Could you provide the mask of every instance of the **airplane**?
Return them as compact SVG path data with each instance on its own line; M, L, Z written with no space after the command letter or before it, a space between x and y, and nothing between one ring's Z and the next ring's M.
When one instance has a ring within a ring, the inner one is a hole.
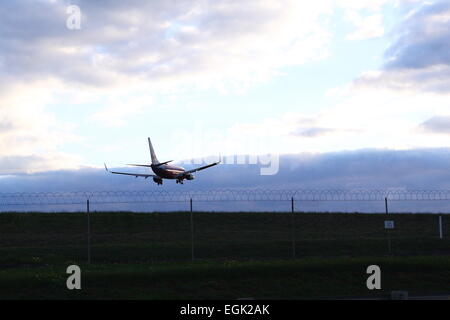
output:
M176 183L183 184L183 180L193 180L194 176L192 173L209 168L218 164L222 161L220 160L201 167L190 170L185 170L184 168L177 166L167 164L173 161L173 160L163 162L159 162L154 151L150 138L148 138L151 160L151 164L127 164L131 166L147 167L151 168L155 174L146 174L123 172L111 171L107 168L106 164L104 164L106 171L113 174L118 174L134 176L137 178L139 177L143 177L146 179L152 177L154 182L158 185L163 185L163 179L176 179Z

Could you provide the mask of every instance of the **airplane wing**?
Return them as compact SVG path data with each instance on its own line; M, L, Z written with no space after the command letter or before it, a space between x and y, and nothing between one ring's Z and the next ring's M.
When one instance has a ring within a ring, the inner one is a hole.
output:
M156 175L150 174L131 173L121 172L110 171L107 167L104 163L106 171L113 174L118 174L134 176L137 178L138 177L144 177L146 179L150 177L157 177Z
M216 165L220 163L222 161L217 161L219 162L215 162L201 167L190 170L188 170L184 173L193 173L198 171L203 170Z

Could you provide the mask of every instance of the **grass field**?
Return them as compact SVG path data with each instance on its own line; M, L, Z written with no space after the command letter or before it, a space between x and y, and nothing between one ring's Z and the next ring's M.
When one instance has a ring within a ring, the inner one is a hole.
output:
M386 295L389 290L399 289L422 293L449 293L450 265L450 219L444 215L444 239L438 239L438 216L429 214L393 214L388 218L395 221L396 228L386 233L383 222L387 216L380 214L316 213L234 213L213 213L197 212L193 213L194 247L195 262L191 262L191 214L182 212L164 213L93 212L90 216L91 230L91 264L87 265L87 218L85 213L0 213L0 299L23 298L101 298L208 299L248 297L279 299L366 295ZM366 269L369 264L379 264L383 273L383 291L371 292L365 287ZM80 265L83 273L83 290L75 292L65 288L66 267L71 264ZM296 259L293 259L294 238ZM391 254L387 251L390 238Z

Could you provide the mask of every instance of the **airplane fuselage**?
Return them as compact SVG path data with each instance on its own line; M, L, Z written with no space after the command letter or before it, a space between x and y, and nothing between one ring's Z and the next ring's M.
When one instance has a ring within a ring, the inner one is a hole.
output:
M176 179L176 182L182 184L184 179L193 180L194 176L190 173L186 172L184 168L177 166L164 164L162 165L152 165L151 167L153 171L156 175L153 179L158 185L162 183L162 179Z
M176 179L177 176L182 173L186 171L185 170L184 168L172 165L169 165L165 164L167 165L156 166L152 167L153 172L158 176L165 179Z

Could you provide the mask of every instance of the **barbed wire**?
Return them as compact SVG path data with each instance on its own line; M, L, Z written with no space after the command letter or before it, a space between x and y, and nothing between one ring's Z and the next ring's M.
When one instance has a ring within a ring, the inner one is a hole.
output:
M201 201L289 201L293 199L297 201L383 201L387 199L391 201L435 201L450 200L450 190L416 190L394 189L354 189L350 190L344 189L215 189L213 190L181 191L160 190L142 191L125 191L121 190L109 191L84 191L62 192L30 192L0 193L0 205L49 205L72 204L83 204L88 200L93 203L101 204L116 203L174 202Z

